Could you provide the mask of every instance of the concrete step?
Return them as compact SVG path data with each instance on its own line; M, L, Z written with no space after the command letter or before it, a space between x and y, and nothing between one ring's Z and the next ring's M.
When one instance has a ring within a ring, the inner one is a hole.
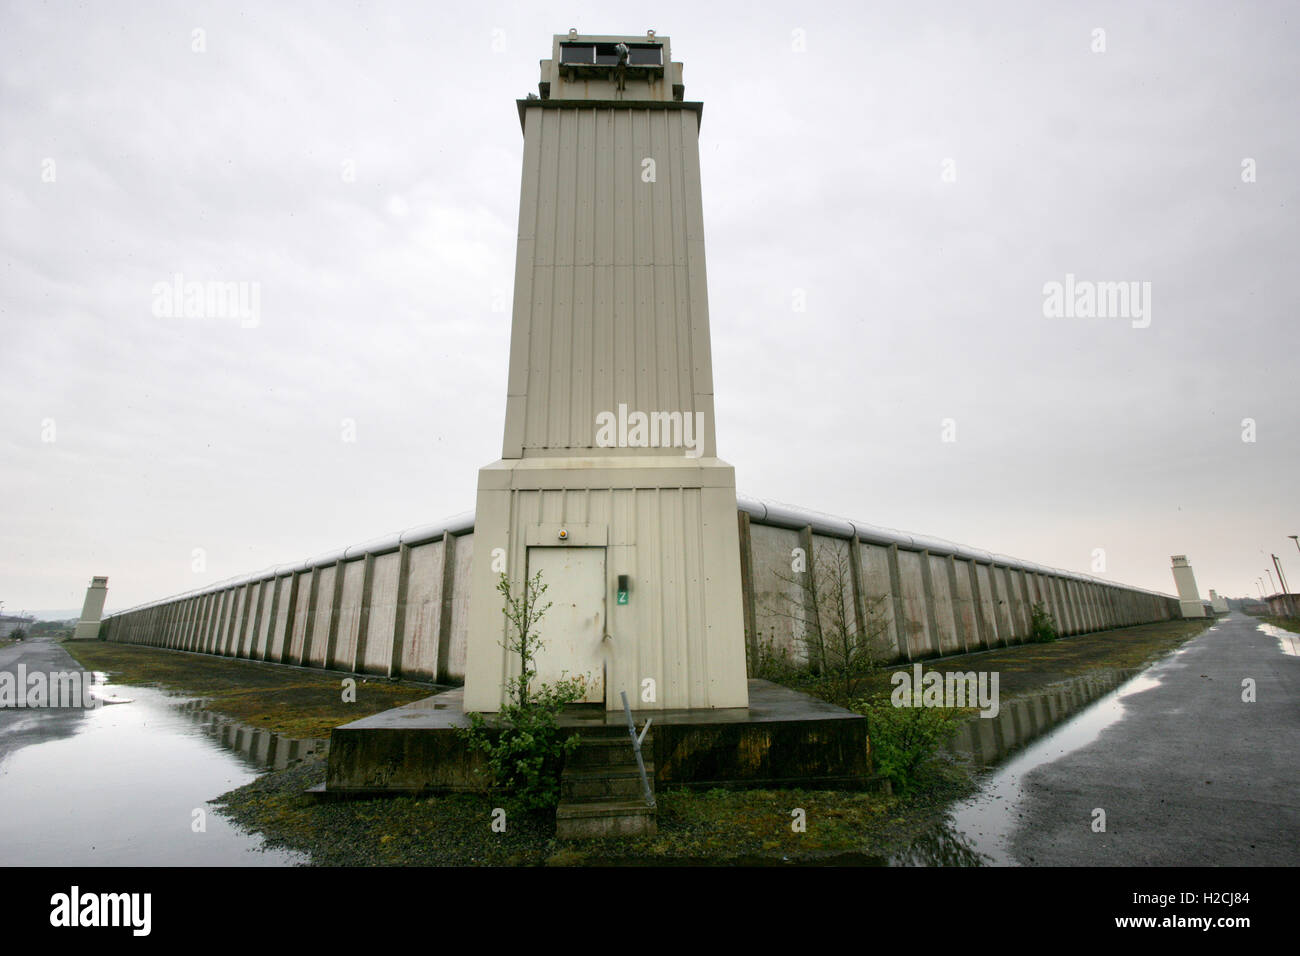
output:
M561 800L556 813L557 836L563 839L583 839L615 836L652 835L658 831L654 808L646 806L644 791L631 740L625 728L606 726L582 730L580 746L567 757L561 778ZM654 769L648 735L643 747L647 779L653 793Z
M625 731L621 737L615 736L588 737L584 731L580 746L566 758L566 766L577 768L594 768L630 765L635 766L635 756L630 738ZM652 738L648 736L642 744L643 758L648 758L652 751Z
M562 839L586 839L617 836L656 835L657 821L654 808L645 806L644 800L612 798L603 800L561 801L556 812L556 835Z
M633 799L643 796L644 791L638 769L633 761L629 766L588 769L575 769L566 767L561 776L561 794L563 798L578 800L618 797ZM653 765L647 764L645 771L653 793Z

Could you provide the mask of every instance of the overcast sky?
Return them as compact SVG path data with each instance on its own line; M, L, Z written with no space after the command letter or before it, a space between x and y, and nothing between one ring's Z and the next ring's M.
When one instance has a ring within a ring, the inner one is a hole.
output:
M1085 572L1104 548L1107 578L1173 593L1169 555L1188 553L1202 591L1252 596L1273 551L1300 590L1300 553L1286 535L1300 532L1297 293L1300 43L1297 5L1198 3L707 4L151 3L4 3L0 35L0 343L0 597L7 610L78 607L91 574L110 576L109 607L118 609L474 508L477 469L500 456L505 397L511 297L523 144L514 100L534 91L554 33L661 33L685 68L686 98L705 103L701 143L719 454L735 466L739 491ZM257 283L258 321L157 316L155 285L184 279ZM1045 316L1045 283L1150 282L1149 318Z

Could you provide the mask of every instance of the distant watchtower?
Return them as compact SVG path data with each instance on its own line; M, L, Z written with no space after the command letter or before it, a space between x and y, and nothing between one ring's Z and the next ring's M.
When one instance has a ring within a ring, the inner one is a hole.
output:
M624 689L634 708L746 707L747 694L734 471L716 452L698 140L702 104L685 101L681 64L672 61L669 38L570 34L553 38L551 59L541 61L540 94L518 102L524 151L505 428L501 460L479 471L465 689L466 710L495 711L518 664L499 646L507 634L495 583L503 570L516 585L541 570L552 606L539 628L546 645L537 667L542 681L567 673L587 678L588 700L617 709Z
M91 581L86 593L81 614L72 636L72 640L93 640L98 638L103 609L106 600L107 584L107 576L94 576Z
M1199 592L1192 569L1186 555L1175 555L1171 557L1172 571L1179 596L1182 615L1185 618L1206 617L1204 606L1199 596Z

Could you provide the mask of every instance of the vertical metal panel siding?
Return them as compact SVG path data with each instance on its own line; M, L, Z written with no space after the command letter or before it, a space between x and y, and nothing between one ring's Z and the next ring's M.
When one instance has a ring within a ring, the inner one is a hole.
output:
M514 497L513 526L519 528L538 523L588 524L607 529L606 575L629 574L632 579L632 598L627 606L606 605L606 620L612 634L609 680L613 689L635 693L647 677L656 681L658 699L684 700L686 706L703 706L709 698L708 626L703 605L705 544L701 528L701 490L693 488L601 489L521 490ZM522 534L515 534L509 560L511 567L520 567L526 560Z
M512 356L512 365L526 361L526 376L511 368L511 395L525 394L523 448L595 448L595 414L626 404L630 411L707 412L706 428L712 432L711 405L701 408L695 396L712 388L696 373L707 365L708 343L699 341L704 325L692 307L691 284L703 281L703 257L688 255L688 239L702 234L698 160L694 157L697 117L692 111L596 109L529 110L526 121L524 206L517 282L531 293L518 296L515 335L527 346ZM674 222L672 198L680 195L686 203L686 223ZM644 159L655 159L655 182L642 181Z

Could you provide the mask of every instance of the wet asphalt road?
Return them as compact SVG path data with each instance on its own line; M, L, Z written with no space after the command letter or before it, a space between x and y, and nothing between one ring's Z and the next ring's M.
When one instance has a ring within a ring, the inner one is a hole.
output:
M22 708L0 707L0 765L21 747L69 736L77 731L79 722L85 719L87 713L79 708L57 708L30 710ZM80 671L80 667L59 643L41 638L31 638L0 650L0 671L17 675L19 663L25 665L27 674L38 672L49 673Z
M1126 698L1124 718L1103 730L1097 740L1025 775L1020 824L1010 842L1011 857L1025 865L1295 865L1300 862L1300 657L1284 654L1276 637L1260 631L1256 620L1235 612L1146 673L1160 685ZM1242 702L1244 678L1255 679L1256 703ZM1106 811L1106 832L1092 832L1094 808Z

